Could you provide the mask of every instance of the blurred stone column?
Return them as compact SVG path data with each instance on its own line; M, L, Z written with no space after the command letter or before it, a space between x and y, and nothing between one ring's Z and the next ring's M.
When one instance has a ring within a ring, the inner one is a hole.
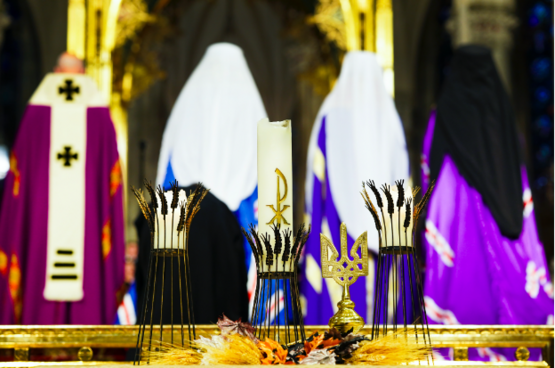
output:
M519 24L515 14L516 0L453 0L452 13L446 25L448 32L452 35L453 48L466 44L477 44L489 47L492 51L492 54L501 78L507 90L511 91L510 69L510 54L513 44L513 29Z
M3 41L4 30L10 25L10 19L8 15L6 7L3 1L1 0L0 1L0 50L2 45Z

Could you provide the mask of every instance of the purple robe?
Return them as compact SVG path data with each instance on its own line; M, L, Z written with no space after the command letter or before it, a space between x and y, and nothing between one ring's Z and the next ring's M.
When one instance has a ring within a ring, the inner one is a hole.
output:
M92 325L113 323L117 307L117 291L122 287L124 279L124 252L122 179L114 127L107 107L89 107L86 111L85 212L84 239L83 299L76 302L47 301L43 295L46 276L47 241L49 197L49 167L51 106L30 104L25 113L10 157L10 171L7 175L0 217L0 324L73 324Z
M523 227L519 239L511 240L502 235L490 211L475 188L470 187L458 170L452 158L446 153L428 206L424 241L426 266L424 292L429 324L460 324L493 325L521 324L528 325L553 323L553 289L549 276L543 248L539 240L534 219L533 203L525 169L521 169L523 194ZM435 126L435 113L432 113L425 137L422 158L423 183L426 188L429 184L428 158ZM482 348L470 352L470 360L515 360L512 354L503 349Z

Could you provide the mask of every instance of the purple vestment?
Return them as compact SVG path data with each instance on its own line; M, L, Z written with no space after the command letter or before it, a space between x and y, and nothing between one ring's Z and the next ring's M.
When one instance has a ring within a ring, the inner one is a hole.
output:
M322 280L321 268L320 233L326 234L327 229L323 229L322 223L327 223L332 241L338 251L340 251L340 227L342 220L339 216L330 187L329 180L322 182L313 172L314 178L311 214L312 230L305 246L304 262L301 283L301 291L306 300L307 313L304 318L305 325L326 325L337 309L332 300L329 287L339 287L332 278ZM369 323L366 317L371 316L372 310L367 308L366 277L361 277L350 287L351 299L355 304L355 311ZM324 116L318 136L317 145L326 159L326 120ZM309 263L314 261L319 265L318 273L310 276L311 268ZM348 234L348 250L353 246L355 240ZM373 299L373 287L368 292L368 296ZM326 177L328 177L328 170L326 165ZM369 258L374 257L369 251ZM319 279L322 284L316 284ZM330 286L325 280L331 282ZM372 261L371 266L375 267Z
M320 253L320 233L326 234L328 229L323 229L322 223L326 221L331 235L331 239L339 251L341 242L339 232L342 221L339 217L330 188L329 180L322 182L314 173L314 189L312 193L312 230L305 247L304 263L303 267L304 271L301 281L301 291L306 300L307 313L304 318L305 325L327 325L337 308L332 302L333 298L330 294L330 287L339 287L332 278L322 280ZM368 314L367 308L366 277L361 277L350 287L351 299L355 304L355 311L366 319ZM318 136L318 147L326 159L326 118L324 117ZM309 262L316 262L319 268L315 275L310 275L311 269ZM347 234L348 244L350 250L355 241L351 236ZM326 178L328 176L326 165ZM316 285L318 279L321 283ZM330 286L325 280L331 282Z
M521 169L523 194L523 226L519 239L511 240L502 235L490 211L475 188L471 188L459 172L455 163L446 153L427 209L425 241L426 265L424 292L428 321L432 324L475 324L479 325L514 324L553 324L553 286L550 281L543 249L538 237L534 219L533 204L525 169ZM429 185L428 159L435 127L435 113L432 113L424 140L422 166L424 189ZM473 359L495 360L514 359L509 353L500 349L482 349L470 353Z
M49 196L49 160L51 125L51 106L30 104L25 113L10 157L10 171L6 179L0 218L0 324L73 324L92 325L113 323L117 307L117 292L123 284L124 252L122 179L114 127L107 107L89 107L86 111L85 211L84 239L83 300L73 302L47 301L44 296L46 269Z
M348 238L347 250L351 248L357 238L366 232L369 252L368 276L358 278L350 288L351 298L355 304L355 310L368 324L372 324L376 267L375 256L379 248L379 234L360 194L362 182L369 180L392 184L397 180L407 179L409 172L409 163L403 127L391 96L385 89L382 70L375 54L367 51L350 51L345 56L338 81L322 105L313 127L309 143L305 192L307 222L312 224L312 235L308 238L303 259L301 289L306 301L306 324L327 324L333 315L342 296L342 288L331 278L322 279L320 243L320 233L331 239L338 252L340 252L340 225L345 222ZM394 297L392 292L391 303Z

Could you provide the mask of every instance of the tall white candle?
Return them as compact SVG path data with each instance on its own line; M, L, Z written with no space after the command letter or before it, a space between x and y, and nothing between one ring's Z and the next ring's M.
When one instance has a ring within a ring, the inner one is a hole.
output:
M273 231L270 226L280 224L282 230L293 230L293 202L292 147L291 120L271 122L266 118L258 122L257 131L258 205L258 229L261 236L267 233L270 237L270 243L273 249L275 245ZM262 267L264 271L290 271L289 261L283 267L282 255L284 251L284 241L282 241L282 248L279 254L277 263L274 255L274 264L269 268L266 264L266 256L263 257Z

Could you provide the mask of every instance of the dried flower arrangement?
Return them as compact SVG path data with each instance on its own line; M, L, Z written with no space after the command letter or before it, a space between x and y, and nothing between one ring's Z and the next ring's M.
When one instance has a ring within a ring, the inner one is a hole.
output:
M431 350L429 346L415 341L410 330L402 334L388 334L372 341L365 335L346 333L342 334L335 328L323 333L315 333L306 340L285 346L274 340L267 338L263 341L258 339L254 335L255 330L249 323L238 321L233 321L224 316L217 321L222 335L214 335L209 338L201 337L193 342L190 348L172 345L164 345L160 349L142 357L151 364L166 365L288 365L315 365L320 364L331 365L340 364L363 365L392 365L405 364L417 361L424 362L429 361Z

